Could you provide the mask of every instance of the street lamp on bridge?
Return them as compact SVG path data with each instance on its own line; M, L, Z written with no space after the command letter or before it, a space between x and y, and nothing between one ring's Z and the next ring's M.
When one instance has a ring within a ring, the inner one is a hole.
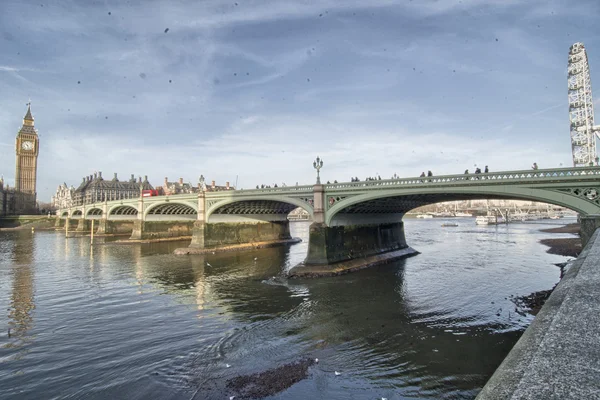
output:
M313 163L313 167L316 169L317 173L317 184L321 184L320 179L320 170L323 166L323 161L318 155L316 159Z

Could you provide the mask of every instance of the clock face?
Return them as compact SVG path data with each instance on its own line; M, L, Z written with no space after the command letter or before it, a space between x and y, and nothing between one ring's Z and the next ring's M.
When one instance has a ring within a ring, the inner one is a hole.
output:
M22 144L22 149L25 150L33 150L34 144L33 146L33 142L29 141L23 141Z

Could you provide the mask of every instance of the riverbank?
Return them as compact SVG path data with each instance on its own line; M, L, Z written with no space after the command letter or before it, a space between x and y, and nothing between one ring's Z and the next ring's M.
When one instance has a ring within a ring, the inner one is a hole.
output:
M31 230L32 228L35 230L54 230L55 221L56 221L54 217L49 217L45 215L23 215L19 216L7 216L0 218L0 231L21 230Z
M576 234L578 237L564 238L552 238L539 240L542 243L550 248L546 251L551 254L560 255L568 257L578 257L582 250L582 243L579 235L580 223L574 223L559 227L543 229L539 231L549 233L565 233Z
M582 245L581 238L578 236L570 238L555 238L541 239L540 243L549 247L546 251L546 253L577 258L582 250ZM535 292L528 295L516 297L512 299L518 311L526 312L536 316L552 293L556 285L552 289ZM541 232L550 233L568 233L578 235L580 226L578 223L573 223L562 226L544 229L540 229ZM561 280L564 273L564 269L567 263L554 264L561 269Z

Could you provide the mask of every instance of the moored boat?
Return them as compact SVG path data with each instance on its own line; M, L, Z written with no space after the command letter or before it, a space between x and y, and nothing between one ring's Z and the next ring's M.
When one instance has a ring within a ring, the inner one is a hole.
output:
M504 223L504 219L501 217L496 216L492 215L488 215L486 216L480 216L476 217L476 221L475 221L477 225L496 225L502 223Z

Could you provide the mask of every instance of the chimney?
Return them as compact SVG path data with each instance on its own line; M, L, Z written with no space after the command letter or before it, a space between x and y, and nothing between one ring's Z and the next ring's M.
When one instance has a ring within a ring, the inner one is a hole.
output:
M117 174L118 173L114 173L114 177L113 180L118 181Z
M146 174L144 177L144 182L147 183L148 182L148 178Z
M138 178L138 183L142 183L142 179L140 175Z
M98 175L99 179L102 179L102 172L100 171L99 170Z
M86 177L83 177L82 183L85 183L86 181Z
M168 177L165 177L164 180L164 186L165 188L168 187Z
M131 174L130 182L135 182L135 179L134 174Z
M216 185L215 184L215 180L212 180L212 181L211 185L213 189L214 189Z
M182 185L183 185L183 178L180 177L179 180L179 184Z
M230 188L230 184L228 180L226 183L226 190L229 190Z
M94 178L92 179L96 179L97 177L97 172L94 172Z

